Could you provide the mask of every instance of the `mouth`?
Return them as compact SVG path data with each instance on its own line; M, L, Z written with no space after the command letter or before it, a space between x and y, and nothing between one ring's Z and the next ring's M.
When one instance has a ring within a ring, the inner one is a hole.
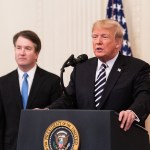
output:
M24 58L20 58L17 60L27 60Z
M103 51L103 49L99 47L95 49L98 51Z

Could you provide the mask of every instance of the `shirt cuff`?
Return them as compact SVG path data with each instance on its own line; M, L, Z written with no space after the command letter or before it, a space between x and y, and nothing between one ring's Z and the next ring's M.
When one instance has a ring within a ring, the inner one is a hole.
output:
M130 110L131 111L134 113L135 117L135 121L140 122L140 120L138 116L136 115L134 111Z

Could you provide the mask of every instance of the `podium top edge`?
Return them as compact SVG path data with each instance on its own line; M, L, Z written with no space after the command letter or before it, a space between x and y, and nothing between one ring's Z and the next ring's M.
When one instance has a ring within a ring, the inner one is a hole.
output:
M40 109L34 109L36 110L32 109L28 109L24 110L21 110L21 114L24 114L25 112L25 114L29 112L35 113L34 112L40 113L55 112L56 112L56 111L61 113L62 112L69 112L67 111L72 112L79 112L77 113L83 112L87 112L100 113L98 112L104 113L115 114L113 115L117 117L120 115L118 113L113 110L87 110L83 109L85 110L81 109L52 109L48 110ZM141 126L137 123L132 124L135 125L133 126L139 128L148 134L148 132L145 128Z
M86 109L88 110L84 109L85 110L81 109L52 109L48 110L40 109L27 109L25 110L21 110L22 112L26 112L31 111L29 112L33 111L31 112L36 111L40 111L40 112L44 111L42 112L53 111L58 111L63 112L61 111L65 112L67 111L71 111L74 112L72 111L77 112L87 112L85 111L92 112L114 112L115 114L115 111L113 110L90 110Z

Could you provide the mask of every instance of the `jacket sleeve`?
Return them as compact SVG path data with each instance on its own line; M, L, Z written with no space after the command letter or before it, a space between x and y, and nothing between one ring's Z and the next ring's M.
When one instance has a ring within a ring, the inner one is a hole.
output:
M141 122L142 121L144 122L147 117L150 113L150 66L147 64L145 64L140 70L137 75L134 81L134 90L133 92L134 102L129 109L133 110L139 118Z
M4 132L3 134L4 128L4 115L2 103L1 94L0 92L0 150L3 150L4 136Z

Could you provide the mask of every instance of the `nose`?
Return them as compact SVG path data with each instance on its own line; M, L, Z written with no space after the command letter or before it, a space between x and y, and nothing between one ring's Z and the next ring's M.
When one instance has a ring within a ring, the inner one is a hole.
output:
M25 49L23 48L21 48L20 52L23 56L25 53Z
M98 44L102 44L102 40L101 36L98 36L96 42Z

